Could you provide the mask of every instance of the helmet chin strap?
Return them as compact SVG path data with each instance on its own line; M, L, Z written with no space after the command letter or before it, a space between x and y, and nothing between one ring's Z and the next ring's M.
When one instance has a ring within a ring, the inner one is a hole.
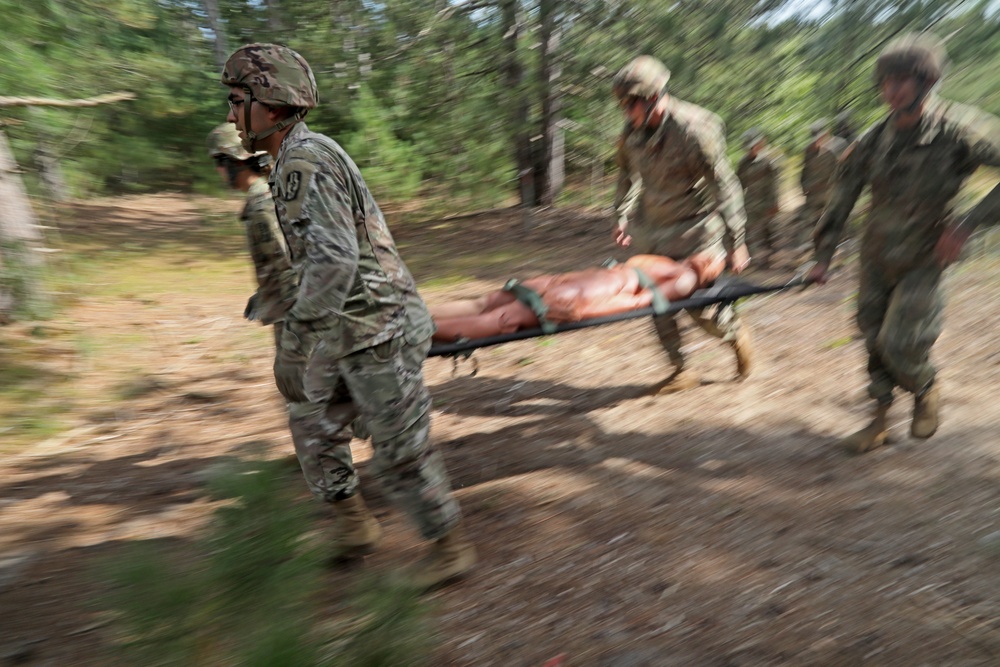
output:
M928 85L924 77L918 77L918 92L913 101L906 107L905 112L909 114L916 112L927 98L934 85Z
M936 82L928 84L925 76L920 76L916 78L917 84L917 93L912 102L902 109L894 113L895 116L904 115L910 115L915 113L919 110L921 106L926 100L933 88Z
M300 111L293 115L286 118L274 125L260 132L254 132L251 127L251 104L255 99L252 93L249 89L245 89L244 116L244 128L245 138L241 140L241 144L245 150L251 153L257 152L257 142L303 119L306 115L306 111Z
M656 96L656 101L650 102L647 97L646 109L642 125L643 128L648 128L649 122L655 112L658 105L666 93L666 89L664 86Z

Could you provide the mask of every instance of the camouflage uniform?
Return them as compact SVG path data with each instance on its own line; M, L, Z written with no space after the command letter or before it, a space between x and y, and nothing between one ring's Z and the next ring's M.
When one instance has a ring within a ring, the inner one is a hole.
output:
M313 493L331 502L350 496L357 490L358 479L350 457L351 423L359 416L372 438L374 450L373 468L390 493L413 516L425 538L436 539L447 533L460 517L440 454L428 446L430 397L422 379L422 364L430 345L433 323L409 272L400 257L384 219L355 164L337 143L299 123L284 137L270 181L278 215L287 239L300 286L297 300L287 314L275 370L280 389L290 402L290 425L306 478Z
M280 335L282 318L296 298L297 284L282 231L278 223L270 191L262 169L249 186L240 218L246 232L248 247L254 266L258 289L251 299L247 309L248 315L253 312L252 319L260 320L264 325L275 324L274 332L276 345ZM226 123L214 129L208 137L209 156L221 161L218 166L225 166L231 186L238 187L234 180L238 172L244 169L253 171L249 162L260 159L265 165L271 161L265 152L251 153L243 149L238 133L233 125Z
M765 149L755 155L750 151L742 158L737 168L737 176L743 187L745 208L747 219L746 234L752 257L760 255L768 260L776 248L775 216L779 206L779 181L780 171L778 161L772 152Z
M808 240L814 232L816 225L832 196L839 160L847 145L842 139L831 135L821 142L821 146L816 146L814 141L808 145L804 154L800 182L805 201L797 214L797 229L800 243Z
M634 252L638 254L657 254L680 260L701 252L728 253L744 244L746 217L743 207L742 189L727 159L723 122L718 116L702 108L669 96L666 114L657 129L635 129L627 122L618 142L617 161L619 176L614 205L618 215L627 218ZM736 341L741 324L732 305L719 305L704 309L688 310L689 315L709 334L727 341ZM653 318L660 343L676 368L683 368L684 362L676 313Z
M896 386L919 395L934 382L935 370L929 359L930 350L941 332L943 303L940 285L942 272L933 250L943 230L952 220L955 197L968 177L981 165L1000 166L1000 125L996 119L976 110L939 99L931 99L917 127L899 131L888 118L872 126L847 151L842 160L832 201L816 228L816 261L829 265L845 223L864 185L871 185L872 200L861 242L857 322L864 336L868 354L869 394L881 404L890 403ZM982 218L996 213L991 195L971 214Z
M256 317L264 324L275 324L275 342L280 338L281 322L285 313L295 301L297 290L297 280L291 264L283 233L278 223L268 183L263 177L250 184L245 205L240 216L246 230L249 251L254 264L258 288L254 299L256 306Z
M286 313L275 365L276 383L289 403L290 425L296 450L309 488L317 497L333 503L355 497L359 482L351 457L352 424L358 419L373 439L373 468L389 495L411 515L424 538L437 540L450 533L461 518L441 456L429 444L431 398L423 382L422 366L434 327L411 275L399 255L385 221L357 166L334 140L309 130L301 121L306 109L301 109L277 125L291 128L281 141L269 183L299 286L295 301ZM246 87L248 94L276 96L275 103L300 108L303 98L315 107L316 89L311 71L299 55L284 47L258 44L241 48L225 64L223 84ZM247 135L247 145L273 132L273 128ZM241 76L252 71L255 78L247 84ZM291 82L298 82L305 90L296 90Z

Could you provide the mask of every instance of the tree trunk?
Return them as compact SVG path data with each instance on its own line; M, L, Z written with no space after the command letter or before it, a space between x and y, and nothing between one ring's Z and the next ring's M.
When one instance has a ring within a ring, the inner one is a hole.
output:
M210 28L214 36L214 47L217 70L221 71L224 66L230 54L224 30L220 18L218 0L203 0Z
M0 215L0 323L7 323L13 319L15 310L37 305L44 301L42 290L36 279L43 264L40 253L42 240L36 217L31 206L16 163L10 150L5 134L0 129L0 201L4 202Z
M285 30L281 15L281 9L279 0L265 0L266 11L267 15L267 24L270 31L276 35L281 33Z
M502 7L503 20L501 25L504 54L504 63L502 68L505 88L510 96L508 106L511 110L511 123L514 153L521 207L532 207L537 205L534 183L534 166L532 155L529 122L529 105L524 85L524 69L518 56L518 45L523 32L523 18L520 14L518 0L505 0Z
M564 156L562 130L559 126L559 117L561 110L559 79L561 75L558 53L561 30L557 22L558 0L540 0L540 49L539 92L542 103L540 134L541 138L535 156L536 171L535 176L536 197L540 205L551 205L562 188L564 176L563 160Z
M5 135L0 127L0 202L4 203L0 215L0 323L10 322L16 310L33 310L44 305L46 300L38 280L43 264L41 253L43 247L41 234L20 175L20 171L11 152ZM43 106L62 108L90 107L134 99L134 93L120 92L73 100L42 98L0 97L0 107Z

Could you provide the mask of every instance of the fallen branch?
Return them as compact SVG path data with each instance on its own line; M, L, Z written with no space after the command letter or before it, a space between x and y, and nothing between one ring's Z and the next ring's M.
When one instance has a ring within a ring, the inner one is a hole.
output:
M88 98L66 100L62 99L40 98L0 97L0 107L35 106L64 107L89 107L135 99L136 95L130 92L116 92Z

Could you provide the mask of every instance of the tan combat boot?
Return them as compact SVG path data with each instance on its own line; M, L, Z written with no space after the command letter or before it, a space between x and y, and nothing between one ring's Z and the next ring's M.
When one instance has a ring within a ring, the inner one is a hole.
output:
M667 394L676 393L692 389L701 385L701 379L700 374L691 369L681 366L675 368L674 372L667 378L663 381L653 386L651 394Z
M411 580L414 586L422 590L428 590L462 577L472 569L477 560L474 546L466 538L462 524L457 524L449 533L435 541L428 555L417 564L411 574Z
M877 402L873 418L870 424L853 434L842 439L840 443L843 448L852 453L861 454L883 446L888 442L888 433L887 416L891 403Z
M939 392L937 384L933 384L922 393L914 395L914 406L911 427L911 435L916 438L925 439L931 437L937 430L939 423Z
M742 380L746 378L750 375L753 364L753 348L751 339L748 328L745 325L740 327L737 337L731 343L735 353L737 369L736 380Z
M359 491L347 499L333 503L336 512L335 525L334 548L334 559L340 559L370 553L378 544L382 536L381 526L367 508Z

